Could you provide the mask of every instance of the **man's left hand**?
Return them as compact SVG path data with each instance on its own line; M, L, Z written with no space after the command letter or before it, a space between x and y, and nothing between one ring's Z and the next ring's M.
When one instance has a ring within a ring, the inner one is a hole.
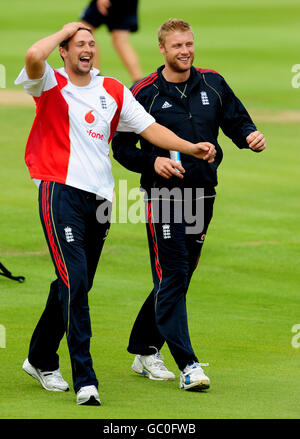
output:
M246 137L246 140L249 146L249 148L253 150L254 151L259 152L263 151L266 147L266 141L264 135L259 131L254 131Z
M192 150L191 155L192 155L200 159L202 159L208 161L208 163L213 163L216 155L216 151L215 147L212 143L208 142L200 142L196 144L192 144Z

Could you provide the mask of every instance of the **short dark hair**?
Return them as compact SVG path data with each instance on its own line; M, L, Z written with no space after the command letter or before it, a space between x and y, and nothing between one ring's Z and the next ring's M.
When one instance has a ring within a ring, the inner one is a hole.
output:
M64 49L68 50L68 44L71 39L73 36L72 34L72 37L70 37L67 39L63 41L59 44L59 47L66 48ZM83 28L79 28L77 31L77 32L81 30L85 30L89 31L93 36L92 30L91 32L91 29Z

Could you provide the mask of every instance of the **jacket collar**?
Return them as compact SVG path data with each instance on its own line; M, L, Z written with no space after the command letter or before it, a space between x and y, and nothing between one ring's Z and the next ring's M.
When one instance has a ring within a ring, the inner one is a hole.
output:
M163 68L164 69L165 65L162 65L157 69L158 77L159 82L161 87L163 87L165 91L170 91L173 95L174 83L167 81L164 77L162 73ZM191 73L189 78L187 81L187 86L188 90L190 90L196 86L201 80L201 76L195 67L191 66Z

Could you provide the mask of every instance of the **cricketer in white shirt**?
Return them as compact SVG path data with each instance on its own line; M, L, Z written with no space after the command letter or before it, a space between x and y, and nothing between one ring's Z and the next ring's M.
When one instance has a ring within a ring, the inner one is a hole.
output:
M128 88L114 78L99 76L99 71L95 69L90 70L91 80L87 86L77 86L70 82L69 78L64 68L54 69L45 61L45 71L42 77L38 79L29 79L24 67L14 84L23 85L26 92L33 96L36 104L36 116L26 145L25 160L32 179L58 182L90 192L112 201L113 197L114 183L109 155L109 144L116 130L134 132L139 134L156 121L135 99Z

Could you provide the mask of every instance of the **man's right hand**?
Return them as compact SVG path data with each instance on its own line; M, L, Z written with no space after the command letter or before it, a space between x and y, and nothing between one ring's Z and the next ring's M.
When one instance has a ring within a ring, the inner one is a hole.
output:
M78 30L79 29L85 29L91 31L90 27L80 22L70 22L72 23L68 23L63 26L62 30L64 30L66 34L66 36L64 39L66 40L72 37Z
M198 143L193 145L192 148L191 154L196 157L200 159L206 160L209 162L207 163L212 163L214 160L216 155L216 151L215 147L212 143L208 142L200 142Z
M183 175L185 171L183 167L178 163L166 157L157 157L154 163L154 169L156 173L163 177L167 179L170 179L173 175L179 178L183 179Z

